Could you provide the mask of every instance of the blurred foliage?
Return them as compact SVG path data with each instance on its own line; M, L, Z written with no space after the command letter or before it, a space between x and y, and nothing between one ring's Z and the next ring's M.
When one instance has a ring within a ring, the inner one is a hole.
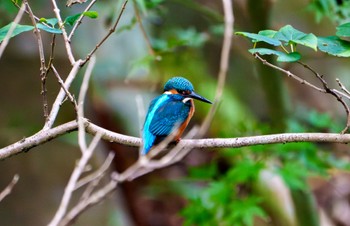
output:
M341 24L345 22L348 22L350 17L350 1L348 0L312 0L307 9L313 13L314 13L316 21L319 22L324 18L326 17L331 20L336 24Z
M253 225L254 219L259 218L267 220L268 215L265 211L262 204L271 202L276 197L263 196L255 187L259 180L260 174L262 170L270 169L275 174L280 176L288 188L292 190L299 190L303 191L308 190L307 178L311 176L328 176L328 170L335 168L346 170L350 169L349 162L341 158L337 158L332 151L328 150L326 146L302 142L304 143L292 143L272 145L264 145L235 149L231 149L223 152L222 156L212 160L209 165L191 168L189 180L197 181L197 192L194 196L192 192L187 193L183 193L189 200L189 204L183 209L182 214L185 218L185 225ZM331 122L329 115L325 114L320 114L314 111L310 111L305 118L289 120L288 127L288 132L318 131L323 129L327 129ZM223 171L218 169L222 163L222 158L229 162L229 168ZM258 126L257 131L267 126ZM338 124L336 129L341 128ZM260 131L264 133L267 131Z

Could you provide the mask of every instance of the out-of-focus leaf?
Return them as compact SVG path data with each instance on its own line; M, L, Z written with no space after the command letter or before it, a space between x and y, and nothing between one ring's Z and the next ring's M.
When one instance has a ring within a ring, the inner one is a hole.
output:
M281 44L281 42L279 40L262 35L254 33L244 32L235 32L236 35L241 35L248 38L252 39L253 42L261 42L259 41L265 42L272 45L276 46L280 46Z
M250 49L249 52L253 54L256 53L257 53L261 55L274 55L278 56L277 61L282 62L295 62L301 59L301 55L298 52L286 53L270 49L264 48L257 48L253 49Z
M283 27L274 35L274 38L287 43L290 44L298 44L306 46L311 48L317 51L317 37L313 34L312 33L308 34L302 32L294 28L290 25L287 25Z
M285 182L290 188L295 189L301 189L301 190L306 188L306 184L305 180L308 174L308 173L307 169L300 164L295 162L288 162L283 165L283 166L279 168L278 173L281 175Z
M11 35L11 38L24 32L29 31L34 29L34 27L32 26L27 25L23 25L17 24ZM11 23L1 28L0 29L0 42L2 42L6 36L10 28L14 23L15 22L11 22Z
M337 29L336 35L338 36L349 37L350 37L350 23L346 23L344 24L339 25L336 29Z
M327 37L318 37L318 48L322 51L335 56L342 57L350 57L350 42L343 40L336 36L331 36Z

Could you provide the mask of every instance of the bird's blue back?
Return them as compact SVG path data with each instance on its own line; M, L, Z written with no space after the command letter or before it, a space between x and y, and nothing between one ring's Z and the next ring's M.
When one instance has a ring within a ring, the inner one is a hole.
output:
M154 99L151 103L147 114L143 129L143 145L142 154L147 154L155 143L157 138L163 138L170 134L179 126L186 121L189 115L191 108L191 103L190 101L183 103L183 98L179 95L174 95L162 94Z

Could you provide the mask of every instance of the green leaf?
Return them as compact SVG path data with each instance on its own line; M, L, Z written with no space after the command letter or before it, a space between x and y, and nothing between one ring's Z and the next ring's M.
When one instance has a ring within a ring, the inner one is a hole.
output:
M294 28L290 25L287 25L283 27L275 34L274 38L287 43L290 44L298 44L306 46L311 48L317 51L317 37L313 34L312 33L308 34L302 32Z
M343 40L336 36L331 36L327 37L318 37L318 48L322 51L335 56L342 57L350 57L350 42Z
M277 32L278 31L272 30L262 30L261 32L260 30L258 34L261 35L271 38L273 38Z
M50 18L45 20L47 21L44 23L46 23L52 26L53 27L55 27L58 23L58 19L56 18Z
M337 30L336 34L337 36L350 37L350 22L348 23L347 23L340 25L336 28Z
M23 25L17 24L13 32L10 37L11 38L17 35L27 31L33 30L34 28L33 26L25 25ZM11 23L1 28L0 29L0 42L2 42L6 36L9 30L13 23L12 21Z
M83 15L88 17L92 19L94 19L98 18L98 12L94 11L87 11L83 13Z
M249 52L253 54L256 53L257 53L261 55L274 55L278 56L277 61L282 62L295 62L301 59L301 56L298 52L286 53L278 51L265 48L253 48L255 49L250 49Z
M252 39L253 42L261 42L259 41L265 42L272 45L276 46L280 46L281 44L282 43L278 40L262 35L253 33L245 32L235 32L236 35L241 35L248 38Z
M279 175L283 178L286 184L292 189L305 189L306 187L306 183L305 181L308 174L307 168L305 170L304 166L296 162L287 162L279 169L278 170Z
M83 13L79 13L71 16L66 17L66 20L65 18L64 23L69 25L71 26L75 25L74 24L78 19L81 15Z
M83 15L92 19L96 19L98 16L98 12L94 11L87 11L83 13L79 13L71 16L66 17L66 20L65 18L64 23L69 25L72 26L73 26L76 21L78 20L81 15Z
M62 31L59 29L50 27L43 24L40 24L40 23L36 25L38 29L43 30L50 33L57 34L62 34Z

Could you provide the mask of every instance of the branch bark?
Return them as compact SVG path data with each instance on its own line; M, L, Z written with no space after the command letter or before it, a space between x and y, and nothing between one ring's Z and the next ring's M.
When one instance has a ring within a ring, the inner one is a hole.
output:
M298 142L311 142L334 143L350 143L350 134L326 133L284 133L280 134L275 134L244 137L230 138L218 138L196 139L184 139L179 142L189 148L209 149L212 148L235 148L258 145L283 143ZM27 138L21 140L4 148L0 149L0 159L4 159L20 153L28 151L33 148L49 141L70 132L74 131L78 129L78 124L76 121L72 121L47 130L42 130L35 134ZM86 132L92 135L95 135L100 132L103 136L100 138L109 142L113 142L129 146L139 147L141 144L141 138L125 135L107 130L94 124L85 119L84 122Z

